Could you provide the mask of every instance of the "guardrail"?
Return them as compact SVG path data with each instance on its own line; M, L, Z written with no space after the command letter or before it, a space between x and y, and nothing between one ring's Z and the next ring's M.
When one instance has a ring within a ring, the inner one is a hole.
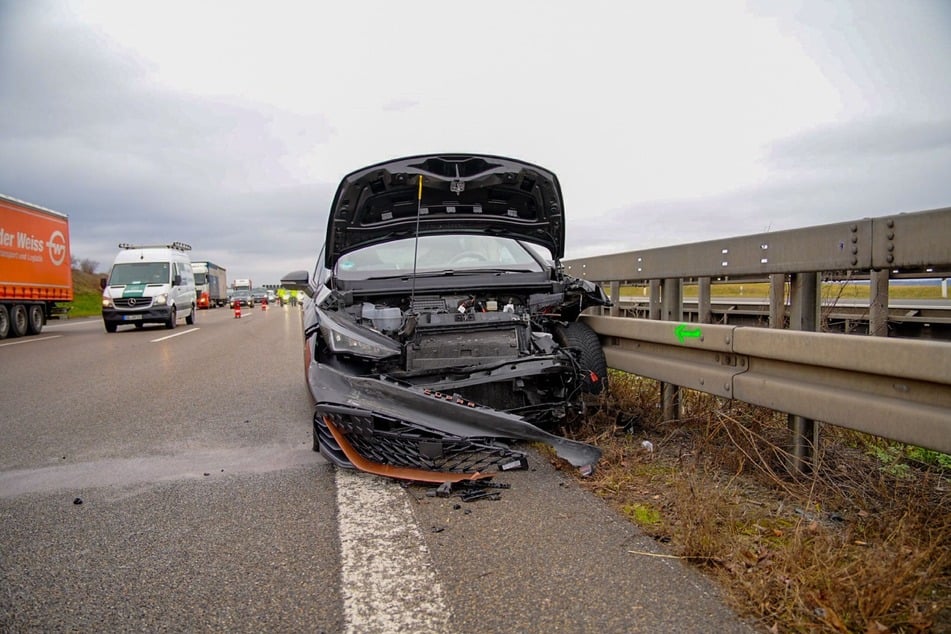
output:
M678 417L680 386L775 409L790 414L792 469L807 469L817 438L817 420L951 454L951 343L887 338L889 277L946 277L951 265L951 208L806 228L564 261L567 274L610 286L611 297L619 299L621 285L647 283L650 290L650 319L621 318L615 305L612 316L590 315L583 317L601 337L609 366L661 381L665 417ZM869 333L878 337L820 333L820 274L870 276ZM711 324L711 284L741 279L767 279L771 282L769 329ZM683 281L695 280L699 288L697 322L684 323Z

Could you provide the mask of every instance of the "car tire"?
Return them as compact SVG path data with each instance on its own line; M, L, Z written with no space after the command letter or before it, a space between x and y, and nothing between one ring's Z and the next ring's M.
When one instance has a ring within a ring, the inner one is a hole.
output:
M313 426L312 433L312 450L315 452L319 452L320 450L319 434L318 434L316 421Z
M10 328L10 318L8 310L5 305L0 305L0 339L4 339L8 336Z
M165 321L165 325L166 329L175 329L177 322L177 309L173 306L170 311L168 319Z
M186 324L189 325L195 325L195 320L196 308L193 304L190 314L186 317Z
M110 322L106 321L104 324L105 329L107 333L115 333L117 330L117 326L118 324L114 322Z
M10 311L10 323L9 336L14 337L20 337L26 335L28 331L28 317L26 307L21 304L15 304Z
M39 334L43 329L45 318L43 305L34 304L29 306L27 309L28 315L28 334Z
M554 334L557 342L563 346L577 349L580 353L579 359L583 373L583 391L590 394L600 394L607 385L607 368L605 356L598 335L587 324L580 322L571 322L557 327Z

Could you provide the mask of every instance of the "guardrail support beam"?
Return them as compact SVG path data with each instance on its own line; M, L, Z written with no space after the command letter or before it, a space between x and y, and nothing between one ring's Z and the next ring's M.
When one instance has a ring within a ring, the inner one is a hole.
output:
M654 320L660 319L661 311L661 305L660 280L649 280L649 301L648 318Z
M712 323L711 285L711 277L700 277L698 280L698 322L706 324Z
M663 289L661 307L661 320L673 322L679 322L683 320L683 303L682 280L678 278L668 278L663 281ZM660 383L661 395L662 413L664 420L679 420L681 416L681 388L677 385L670 383Z
M783 329L785 325L785 286L786 278L785 274L771 274L769 277L770 281L769 296L769 328Z
M820 282L818 273L797 273L790 276L791 305L790 312L790 329L815 332L819 330L820 320ZM787 424L791 433L790 456L790 470L794 473L806 473L811 470L818 438L818 429L814 421L800 416L789 414Z
M889 270L872 270L870 273L869 334L873 336L888 336L889 277Z

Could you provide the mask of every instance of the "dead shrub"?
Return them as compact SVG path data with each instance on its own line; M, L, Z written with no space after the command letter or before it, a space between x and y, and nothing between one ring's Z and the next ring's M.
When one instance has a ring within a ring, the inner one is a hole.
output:
M681 421L661 420L657 382L621 373L611 373L611 394L603 396L585 423L569 432L575 437L599 445L604 455L594 476L580 481L640 524L643 531L670 546L671 552L696 564L719 581L737 610L775 631L908 632L951 631L951 475L942 464L924 464L904 457L910 452L893 451L894 444L830 426L822 426L811 472L806 475L789 473L787 417L783 414L684 390ZM658 521L637 521L638 514Z

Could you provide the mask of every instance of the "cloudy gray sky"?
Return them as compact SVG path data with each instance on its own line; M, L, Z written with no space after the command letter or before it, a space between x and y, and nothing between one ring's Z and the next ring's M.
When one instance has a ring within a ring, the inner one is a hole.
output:
M209 259L229 269L229 276L276 283L289 269L312 268L323 237L328 208L336 185L346 172L389 158L429 152L480 152L512 156L549 167L559 175L566 201L568 258L951 206L951 3L944 0L614 2L561 0L270 2L0 0L0 192L69 214L72 253L109 267L118 242L190 242L193 259Z

